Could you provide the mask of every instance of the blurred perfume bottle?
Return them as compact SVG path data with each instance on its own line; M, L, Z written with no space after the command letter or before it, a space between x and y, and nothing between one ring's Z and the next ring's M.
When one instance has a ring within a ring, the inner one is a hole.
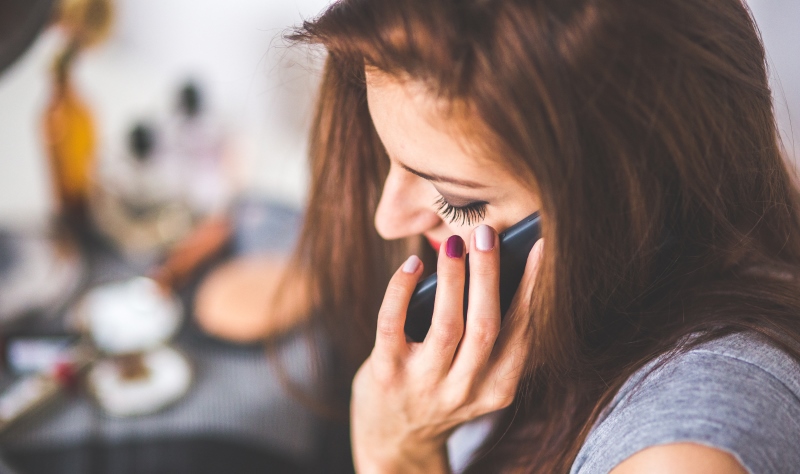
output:
M78 51L78 45L73 43L56 59L53 75L52 94L46 109L44 119L44 131L57 203L58 212L61 220L71 225L85 225L87 214L87 202L95 158L96 134L91 112L75 89L70 76L71 65Z
M119 193L124 196L132 208L139 208L143 212L148 208L159 205L164 202L177 200L180 196L180 187L175 181L179 178L168 162L162 158L162 148L159 144L159 134L154 126L143 121L134 125L128 134L127 153L120 162L115 175L111 177Z
M81 48L92 47L105 41L111 33L114 21L114 6L112 0L58 0L55 15L57 24L67 35L79 44Z
M60 0L54 16L56 25L65 33L66 42L63 50L56 58L53 70L52 93L43 118L44 137L50 164L59 223L81 235L88 227L88 201L95 160L97 131L91 112L76 89L71 77L71 73L76 59L84 49L100 43L108 37L112 27L113 8L110 0Z
M92 198L92 213L95 224L100 231L109 237L130 257L158 257L159 253L181 238L192 228L193 220L189 209L184 200L179 172L170 160L165 160L157 131L154 127L146 123L137 123L129 132L126 150L123 156L107 160L100 169Z
M232 192L232 185L226 161L226 147L224 130L221 124L207 109L201 88L195 82L189 81L179 91L177 111L168 126L169 153L176 166L183 170L182 179L186 199L196 216L201 217L221 212L228 206Z

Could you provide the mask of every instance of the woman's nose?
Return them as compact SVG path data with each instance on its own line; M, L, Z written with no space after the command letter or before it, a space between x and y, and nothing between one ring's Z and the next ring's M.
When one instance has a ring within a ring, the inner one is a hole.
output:
M390 240L421 234L426 231L434 228L441 223L441 219L434 211L431 204L435 199L428 182L421 178L411 175L393 167L386 180L381 198L376 211L375 220L375 227L380 236L385 239Z

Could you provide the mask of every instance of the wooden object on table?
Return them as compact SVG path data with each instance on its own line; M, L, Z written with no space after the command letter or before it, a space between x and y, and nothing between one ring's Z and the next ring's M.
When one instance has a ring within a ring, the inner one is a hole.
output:
M198 322L206 332L217 337L239 343L249 343L283 334L305 320L310 310L310 295L304 278L298 274L284 281L283 277L288 265L288 257L280 254L241 257L224 264L209 275L198 290L195 300L195 314Z
M202 222L187 236L175 245L170 251L164 262L154 270L150 276L156 281L163 290L168 292L180 289L187 281L193 272L206 261L222 249L225 244L230 240L233 230L232 223L228 217L220 215L210 217Z

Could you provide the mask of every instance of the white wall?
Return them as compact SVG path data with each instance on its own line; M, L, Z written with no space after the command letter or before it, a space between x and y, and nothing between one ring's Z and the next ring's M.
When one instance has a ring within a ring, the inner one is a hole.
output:
M77 65L78 88L91 107L99 126L101 159L120 150L124 142L124 134L134 120L164 116L174 106L174 93L185 77L196 77L207 88L211 105L231 130L235 151L243 163L244 186L291 203L301 203L305 194L305 143L317 71L302 48L287 48L280 36L289 27L323 11L329 0L114 0L117 8L114 34L102 47L86 52ZM41 142L41 115L49 94L47 75L52 58L63 42L59 33L51 30L41 37L15 65L0 76L0 223L24 224L42 222L53 206L45 154Z
M800 0L747 0L758 23L767 50L768 60L771 70L771 84L775 101L775 109L787 154L793 158L796 164L800 158Z

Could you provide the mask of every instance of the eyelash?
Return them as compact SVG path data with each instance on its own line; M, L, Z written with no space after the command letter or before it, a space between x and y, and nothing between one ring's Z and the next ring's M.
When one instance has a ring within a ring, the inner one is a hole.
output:
M485 216L487 203L480 201L471 203L464 206L454 206L450 204L441 196L433 203L437 208L437 212L444 218L450 221L450 223L460 222L461 225L470 225L474 223L483 220Z

